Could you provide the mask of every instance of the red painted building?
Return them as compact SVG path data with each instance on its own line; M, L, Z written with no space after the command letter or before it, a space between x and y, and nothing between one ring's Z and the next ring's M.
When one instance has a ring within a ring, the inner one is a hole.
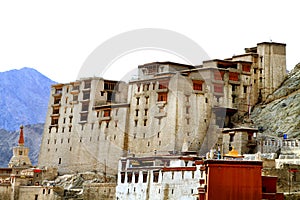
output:
M253 161L231 160L206 160L202 169L206 171L206 176L205 180L200 180L199 197L200 200L247 200L270 199L278 200L283 199L283 194L276 194L276 185L277 179L273 177L261 177L262 161Z

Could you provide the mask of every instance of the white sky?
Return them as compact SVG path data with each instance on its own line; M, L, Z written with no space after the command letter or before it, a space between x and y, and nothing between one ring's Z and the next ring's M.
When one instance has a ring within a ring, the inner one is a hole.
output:
M244 48L254 46L260 42L269 41L287 43L287 66L290 71L300 60L297 53L300 46L299 9L297 1L260 1L256 0L248 1L207 1L191 0L187 1L163 0L144 1L140 0L114 1L80 1L72 0L32 1L9 1L0 3L0 72L25 67L33 67L53 80L59 82L67 82L74 81L81 66L90 53L103 42L120 33L140 28L160 28L172 30L181 33L198 43L208 54L212 58L226 58L244 52ZM150 61L180 61L173 60L174 56L147 51L143 56L137 53L136 60L134 55L129 55L116 62L121 66L134 67L138 64L143 64Z

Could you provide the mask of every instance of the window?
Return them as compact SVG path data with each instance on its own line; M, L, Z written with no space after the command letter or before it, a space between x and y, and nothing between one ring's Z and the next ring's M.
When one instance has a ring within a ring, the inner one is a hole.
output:
M124 183L125 181L125 172L121 172L121 183Z
M20 150L19 153L19 155L23 155L23 151Z
M232 95L232 103L236 103L236 96L234 95Z
M70 118L69 121L69 123L72 123L73 116L68 117Z
M149 109L145 109L144 112L145 116L147 116L148 110Z
M117 109L119 108L115 109L115 116L119 115L118 114L119 109Z
M103 113L103 117L110 117L111 113L111 110L104 110Z
M232 85L232 91L233 93L236 89L236 85Z
M136 105L139 105L139 102L140 98L138 96L136 99Z
M168 92L159 92L158 95L158 101L167 101L167 96L168 98L167 93Z
M244 89L244 93L247 93L247 86L244 86L243 89Z
M72 147L71 148L70 146L69 151L72 151Z
M137 84L137 92L141 91L140 90L140 84Z
M52 114L59 114L59 107L54 107L53 110Z
M69 132L71 132L72 128L72 126L69 126Z
M85 81L84 84L84 88L86 89L91 88L91 81Z
M139 110L137 110L139 109L135 110L135 116L138 116Z
M147 182L147 178L148 174L147 172L143 172L143 183L146 183Z
M187 125L189 125L190 121L190 119L188 118L185 120L187 121Z
M60 104L61 98L62 97L55 97L54 100L54 104Z
M146 96L145 99L145 104L148 104L149 102L149 96Z
M88 117L88 113L81 113L80 116L80 121L87 121Z
M229 72L229 80L234 81L239 81L239 74L235 72Z
M115 101L115 93L110 91L107 91L107 101L110 102Z
M116 89L117 91L116 85L117 87L116 82L105 82L104 85L104 89L107 90L115 90Z
M250 72L251 68L251 65L242 65L242 70L246 72Z
M159 171L153 171L153 182L157 183L159 178Z
M203 81L197 80L193 80L193 90L202 91L202 87Z
M189 107L186 107L186 114L189 114Z
M143 89L143 91L148 91L149 89L149 84L144 84Z
M58 118L57 117L53 117L51 120L51 125L57 125L58 123Z
M73 95L73 101L78 101L78 95Z
M88 111L89 107L89 102L83 102L82 105L82 111Z
M147 119L144 119L144 126L147 126Z
M208 103L208 98L205 98L205 103Z
M138 183L139 175L139 173L137 172L134 173L135 177L135 183Z
M217 80L223 80L224 74L226 72L222 71L214 71L214 79Z
M115 128L119 127L118 126L118 121L115 121Z
M160 136L160 132L157 133L157 138L161 137Z
M136 128L138 124L138 120L134 120L135 126Z
M214 92L219 93L223 93L223 86L224 85L216 84L214 86Z
M87 91L83 92L83 100L87 100L90 99L90 91Z
M128 183L132 183L132 172L127 172L127 181Z
M234 140L234 134L230 134L230 142L233 142Z
M58 164L61 164L61 158L59 158Z
M109 121L106 121L106 128L109 128Z

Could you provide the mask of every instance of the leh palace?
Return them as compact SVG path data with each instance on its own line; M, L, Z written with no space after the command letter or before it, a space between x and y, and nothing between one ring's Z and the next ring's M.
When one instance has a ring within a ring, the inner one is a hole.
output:
M261 141L259 127L251 121L251 110L257 104L263 102L280 86L287 76L286 65L286 45L281 43L264 42L250 48L245 48L245 53L231 58L208 60L196 66L170 62L154 62L138 66L138 76L128 82L109 80L98 77L89 77L63 84L52 85L37 168L31 168L30 160L23 161L30 167L23 168L33 173L22 179L15 173L17 158L13 157L7 169L13 178L6 179L7 188L13 188L14 194L7 191L11 199L163 199L191 199L195 200L222 199L283 199L283 194L277 192L277 175L274 171L276 167L281 168L285 166L284 161L277 160L272 149L273 141ZM281 154L293 154L294 174L300 169L300 141L284 139L275 144L281 147ZM300 174L291 177L295 183L300 183ZM31 180L26 182L28 191L22 187L25 179ZM20 140L18 148L23 148L24 139ZM28 155L29 148L21 150ZM60 184L67 178L70 183ZM5 191L1 183L0 192ZM14 149L14 155L21 152ZM15 187L17 180L23 180ZM268 167L273 170L265 171ZM289 173L286 178L291 178Z
M103 78L88 78L66 84L53 85L49 103L39 159L39 165L57 167L60 173L73 173L91 170L106 171L113 174L117 172L117 165L120 157L135 156L147 156L173 154L180 154L185 145L187 151L192 151L200 155L206 153L216 144L222 128L233 128L235 120L242 118L247 114L249 109L258 102L262 101L278 87L284 79L286 75L285 44L261 43L254 48L246 49L246 53L226 60L214 60L204 61L202 66L192 66L169 62L156 62L138 66L138 78L128 83L101 79Z

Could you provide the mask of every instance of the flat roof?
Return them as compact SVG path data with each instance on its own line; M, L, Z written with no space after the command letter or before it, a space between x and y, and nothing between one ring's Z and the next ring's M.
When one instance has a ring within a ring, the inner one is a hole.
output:
M222 132L222 133L226 133L234 131L247 131L256 132L259 130L257 128L245 127L240 127L236 128L232 128L224 129Z
M156 62L146 63L142 65L138 65L138 68L146 67L148 65L159 64L163 65L164 64L175 65L189 67L195 67L192 65L190 65L179 63L169 61L166 61L162 62Z
M256 161L240 160L219 160L213 159L211 160L206 160L205 159L204 164L214 164L221 165L219 164L224 165L238 165L242 167L243 165L247 165L262 166L263 164L263 162L261 161Z

